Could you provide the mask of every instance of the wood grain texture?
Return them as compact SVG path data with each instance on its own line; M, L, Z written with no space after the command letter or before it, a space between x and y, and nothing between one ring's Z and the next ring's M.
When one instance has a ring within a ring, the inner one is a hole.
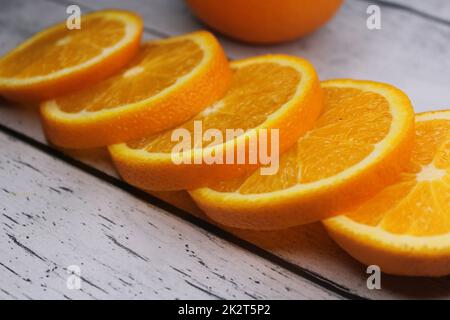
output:
M332 77L337 73L350 75L365 74L364 78L369 78L378 73L382 81L391 82L394 78L403 83L411 81L413 100L417 101L424 100L422 110L432 107L432 99L448 104L450 92L442 89L449 85L449 69L448 61L449 43L443 39L448 35L449 30L426 19L397 10L390 10L384 16L393 27L382 35L374 36L364 27L357 27L361 22L365 27L365 3L360 1L348 1L339 15L328 26L311 37L279 47L250 47L224 39L222 41L229 55L234 58L269 52L282 52L307 56L314 61L323 78ZM383 290L367 290L365 268L350 258L329 239L319 223L277 232L252 232L237 230L229 231L288 261L342 291L368 298L450 298L450 279L412 279L383 276L382 283ZM16 7L23 13L14 19L15 9L0 14L0 24L6 28L0 35L1 51L10 48L34 31L60 19L65 13L62 4L51 1L37 3L30 1L14 1ZM129 1L125 2L109 1L106 6L110 7L115 5L139 11L146 20L146 38L161 36L158 32L174 34L186 32L200 27L181 1ZM0 107L0 123L41 142L45 142L38 120L38 114L31 109L19 108L4 101ZM93 152L71 153L72 156L117 178L104 150L97 150ZM197 215L202 215L185 193L168 193L158 195ZM411 31L393 34L401 21L410 26ZM432 32L432 36L417 39L419 27ZM47 20L40 19L41 16L23 14L38 9ZM425 79L407 79L414 73L426 75ZM82 5L99 6L98 2L82 1ZM378 50L379 56L372 52L370 48ZM410 45L406 51L401 46L406 44ZM394 57L386 53L394 51ZM433 59L426 59L432 53ZM439 74L433 75L439 69Z
M411 8L415 14L422 15L428 15L442 20L441 23L447 21L450 26L450 1L444 0L426 0L428 1L420 0L375 0L374 3L379 2L382 4L386 3L395 5L399 5L407 8ZM370 0L361 0L364 1L372 1ZM401 10L401 8L398 9Z
M13 138L0 133L0 225L0 298L39 298L76 299L146 298L259 299L263 298L336 299L335 295L245 250L235 246L158 208L141 201L109 184L53 158ZM69 276L67 268L73 265L79 266L81 270L81 290L68 290L66 283Z

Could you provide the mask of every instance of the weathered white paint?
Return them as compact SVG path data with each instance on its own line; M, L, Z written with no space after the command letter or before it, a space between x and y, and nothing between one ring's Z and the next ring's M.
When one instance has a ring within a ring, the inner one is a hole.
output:
M407 7L418 11L418 12L427 14L449 22L450 24L450 2L446 0L426 0L428 1L420 0L384 0L385 2L402 5ZM359 0L362 1L371 1L369 0ZM375 0L374 3L379 0Z
M215 236L135 197L95 177L83 172L0 132L0 285L0 298L168 298L206 298L251 299L256 298L335 299L336 296L300 277L268 261ZM68 290L67 285L68 274L66 269L73 265L81 267L81 290Z
M407 82L411 73L422 73L426 75L422 80L412 79L423 83L413 83L413 101L426 100L428 106L432 106L432 99L437 99L443 107L450 99L450 91L442 89L445 85L448 89L450 70L447 58L450 44L442 38L448 39L449 29L417 16L397 10L391 9L385 15L390 26L388 32L374 38L356 25L362 21L360 14L366 5L364 1L348 0L340 14L327 27L310 37L290 44L272 48L252 47L221 39L227 51L233 58L268 52L282 52L307 56L313 60L323 78L335 76L333 72L341 72L350 76L364 72L364 78L372 78L383 63L382 81L392 81L391 77L397 77L401 81ZM361 296L374 298L425 297L450 298L450 279L413 279L382 276L382 290L369 291L366 287L366 276L363 266L351 259L331 242L319 224L275 232L253 232L233 230L230 231L289 261ZM11 47L30 34L30 30L37 30L50 23L61 19L57 14L64 14L60 4L45 1L39 2L20 0L13 3L18 8L22 8L19 14L13 7L0 13L0 21L7 29L0 34L0 51ZM153 37L149 30L154 29L173 34L185 32L200 28L181 1L176 0L142 1L133 0L128 2L110 1L106 6L111 7L114 2L128 8L140 11L146 21L147 30L146 37ZM5 102L0 105L0 123L25 134L41 142L45 141L35 112L14 106ZM111 175L116 175L104 150L94 152L71 153L75 157ZM183 193L180 203L180 195L171 195L171 200L197 214L196 209ZM410 27L410 32L401 32L403 27L395 25L395 21ZM42 11L42 16L26 15L25 12L35 11ZM82 1L92 7L99 4L93 1ZM380 55L370 54L370 48L382 54ZM432 59L423 59L431 54ZM116 237L124 236L119 232ZM433 75L436 70L441 71Z

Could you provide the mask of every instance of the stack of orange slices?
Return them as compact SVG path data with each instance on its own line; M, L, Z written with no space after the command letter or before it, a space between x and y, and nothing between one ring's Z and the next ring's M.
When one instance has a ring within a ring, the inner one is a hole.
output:
M231 85L225 96L188 121L173 129L136 140L111 146L109 149L119 171L126 181L148 190L175 190L196 188L241 175L253 171L258 164L226 162L226 155L241 145L244 153L248 153L249 143L240 143L236 140L244 141L252 136L259 136L261 129L279 129L279 149L285 150L295 143L296 139L312 126L322 110L322 98L318 79L312 65L303 59L281 55L269 55L232 62L230 65L233 73ZM184 150L180 158L189 157L193 160L178 164L173 162L171 154L177 142L170 138L177 129L185 129L194 137L195 122L202 124L202 130L216 129L226 138L226 129L242 129L246 133L212 145L200 141L198 145L192 144L192 149ZM207 163L195 160L207 154L221 153L223 159L222 163Z
M82 16L82 29L69 31L62 23L37 34L0 59L0 94L9 99L21 102L39 102L44 131L50 142L59 147L77 149L107 146L118 171L127 182L148 191L187 190L199 207L216 223L230 227L259 230L280 229L322 220L333 239L352 256L366 264L377 264L385 273L419 276L441 276L450 274L450 110L416 115L407 96L400 90L388 84L361 80L339 79L320 83L312 64L301 58L284 55L265 55L229 63L220 44L210 32L200 31L171 38L140 43L143 25L140 17L134 13L118 10L105 10ZM264 175L263 150L276 162L276 171ZM180 133L195 138L178 149ZM269 146L262 147L268 132L277 132L267 142ZM199 124L205 139L195 137Z

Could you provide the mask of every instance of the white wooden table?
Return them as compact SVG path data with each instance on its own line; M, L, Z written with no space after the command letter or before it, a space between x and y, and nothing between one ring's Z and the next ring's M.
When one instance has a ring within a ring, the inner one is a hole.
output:
M366 268L352 259L329 239L319 223L275 232L253 232L237 230L222 230L207 221L185 192L158 194L164 201L136 189L119 180L104 150L72 153L57 150L48 145L42 133L36 109L20 107L0 99L0 299L53 299L172 298L241 299L278 298L292 299L399 298L450 298L450 279L404 278L382 275L382 290L368 290ZM380 1L348 0L335 19L320 31L304 39L280 46L254 47L221 38L227 54L233 59L259 54L279 52L304 56L315 64L321 78L348 77L377 80L392 83L409 93L417 111L450 108L450 0L388 0ZM146 21L145 38L149 39L184 33L203 27L192 16L182 0L115 0L107 1L69 0L0 0L0 54L4 53L40 29L65 18L67 4L78 4L84 12L105 7L119 7L138 11ZM371 31L366 28L366 10L369 4L380 4L382 12L382 30ZM81 270L81 289L74 289L69 275L74 266Z

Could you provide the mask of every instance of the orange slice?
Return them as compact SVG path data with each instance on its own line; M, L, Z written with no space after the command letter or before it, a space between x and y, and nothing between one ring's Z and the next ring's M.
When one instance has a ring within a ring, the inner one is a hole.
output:
M140 51L127 67L116 74L88 88L46 102L41 105L41 112L45 131L49 139L56 145L68 148L86 148L108 145L142 137L173 127L189 119L210 104L222 97L229 86L231 75L227 59L219 43L213 35L205 31L201 31L163 40L151 41L143 44Z
M322 83L324 98L324 111L312 130L307 133L289 150L280 156L280 167L277 174L264 176L257 171L246 177L191 191L191 196L210 218L224 225L241 228L262 230L267 229L278 229L308 223L332 216L359 203L392 181L399 173L402 167L408 160L414 134L414 114L408 98L404 93L390 85L367 81L347 80L330 80Z
M149 190L174 190L195 188L242 175L248 170L257 168L263 161L238 161L238 154L244 154L247 158L251 150L249 141L253 141L258 147L265 130L267 137L267 145L272 145L272 131L268 129L278 129L279 141L278 150L282 151L294 143L300 135L312 126L321 110L322 104L320 86L313 66L304 59L282 55L267 55L230 63L233 73L231 87L223 98L187 122L173 130L126 143L110 146L109 150L120 174L128 182L141 188ZM201 125L203 134L212 128L222 137L221 141L214 139L207 141L203 139L195 140L196 123ZM172 139L172 134L184 130L192 139L187 148L180 150L173 149L180 141ZM207 161L205 155L217 155L218 161ZM174 161L174 156L187 160L182 163ZM227 131L236 130L237 135L228 135Z
M399 181L387 187L361 206L340 216L328 219L324 223L330 234L345 251L366 265L378 265L383 272L397 275L420 276L439 276L450 275L450 110L420 114L416 116L416 138L410 166L401 176Z
M43 101L87 86L107 77L117 71L130 61L138 50L143 27L142 18L130 12L119 10L105 10L83 15L80 20L80 29L69 30L65 23L59 24L42 31L23 43L0 59L0 94L10 99L23 102L32 101Z

